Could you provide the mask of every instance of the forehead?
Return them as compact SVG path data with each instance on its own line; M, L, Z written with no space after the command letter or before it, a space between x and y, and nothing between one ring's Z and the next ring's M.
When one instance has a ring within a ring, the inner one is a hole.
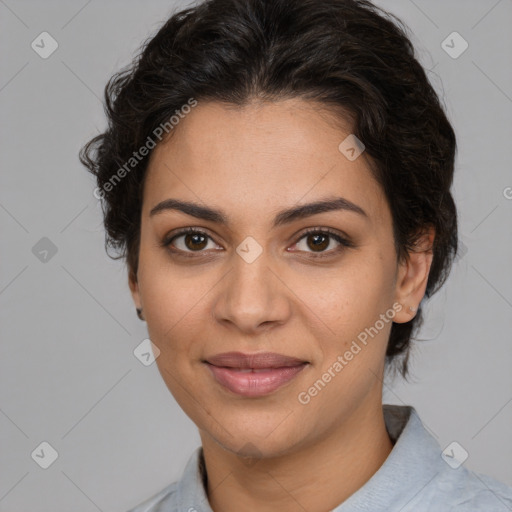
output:
M224 210L235 209L261 216L262 211L280 211L283 206L309 202L328 196L341 196L359 205L371 215L379 215L379 210L386 207L382 191L370 171L365 153L351 162L338 147L352 132L349 120L327 111L318 104L295 98L276 102L254 103L241 107L215 102L200 102L174 127L171 138L155 147L149 162L144 190L143 214L148 215L152 207L169 197L177 197L220 207Z

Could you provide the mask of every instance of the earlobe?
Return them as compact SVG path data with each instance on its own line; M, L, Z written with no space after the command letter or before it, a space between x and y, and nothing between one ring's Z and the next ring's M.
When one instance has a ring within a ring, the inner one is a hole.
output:
M131 270L129 270L128 281L133 300L136 307L136 311L137 315L140 320L145 321L145 317L144 317L141 303L139 290L138 281L136 274Z
M435 234L434 228L429 228L419 236L414 249L408 253L404 261L399 263L396 285L396 301L402 305L402 309L394 316L394 322L399 323L404 323L413 319L424 296L427 284L433 257L433 245Z

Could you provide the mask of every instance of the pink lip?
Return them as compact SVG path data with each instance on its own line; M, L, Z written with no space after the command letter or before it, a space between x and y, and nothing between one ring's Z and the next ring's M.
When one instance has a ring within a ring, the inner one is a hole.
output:
M211 357L205 361L214 378L222 385L234 393L247 397L256 397L266 395L276 390L294 378L308 363L302 360L295 358L273 353L246 354L238 352L228 352Z

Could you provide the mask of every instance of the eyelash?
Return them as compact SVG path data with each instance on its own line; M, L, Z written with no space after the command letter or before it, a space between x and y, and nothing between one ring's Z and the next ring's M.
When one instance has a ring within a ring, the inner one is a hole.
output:
M330 257L334 254L337 254L347 248L354 247L354 244L349 240L338 233L328 228L310 228L301 234L297 240L293 245L297 244L304 238L310 235L314 235L318 234L323 235L328 235L341 245L336 249L319 253L306 251L314 258L321 258ZM198 234L210 239L213 240L207 233L198 229L189 227L181 230L171 236L166 237L161 243L162 247L167 248L175 254L186 257L198 257L193 254L203 252L205 251L184 251L180 249L170 248L172 242L181 236L188 234Z

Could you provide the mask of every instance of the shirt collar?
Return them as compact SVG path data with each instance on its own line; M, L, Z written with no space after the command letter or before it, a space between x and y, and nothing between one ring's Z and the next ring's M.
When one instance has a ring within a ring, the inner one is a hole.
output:
M423 425L415 409L411 406L385 405L383 407L386 428L395 445L381 467L377 471L363 486L331 512L355 512L385 510L405 510L406 506L445 468L446 464L441 457L441 451L437 442Z

